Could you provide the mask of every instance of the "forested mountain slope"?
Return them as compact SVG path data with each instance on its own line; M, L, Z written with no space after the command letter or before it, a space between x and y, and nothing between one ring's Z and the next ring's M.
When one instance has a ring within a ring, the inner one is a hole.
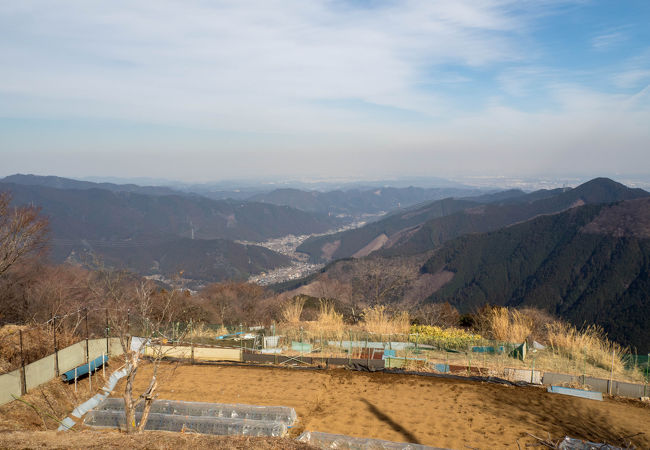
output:
M50 217L54 237L64 239L118 240L131 239L147 239L170 235L185 237L208 239L223 238L227 239L260 240L292 234L305 234L323 232L335 226L336 220L325 215L318 215L282 206L257 203L212 200L202 197L190 197L174 195L155 196L126 192L116 192L99 189L59 189L47 187L0 183L0 190L12 192L14 204L32 204L40 206L44 215Z
M615 341L637 347L640 352L650 351L650 197L608 205L585 205L557 214L540 217L490 233L467 235L449 242L436 252L424 265L422 272L432 274L444 271L454 273L452 279L431 296L427 301L451 303L463 312L469 312L486 304L514 306L532 306L545 309L578 325L593 323L601 325Z

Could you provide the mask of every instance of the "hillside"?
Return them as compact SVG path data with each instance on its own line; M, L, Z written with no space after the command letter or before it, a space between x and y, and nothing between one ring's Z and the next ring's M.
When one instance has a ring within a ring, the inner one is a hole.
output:
M44 215L49 216L54 237L62 239L123 240L144 240L169 236L192 237L203 239L238 239L256 241L292 234L304 234L324 232L336 225L336 219L322 215L317 215L286 207L251 202L217 201L201 197L192 197L173 195L155 196L126 192L114 192L101 189L59 189L47 187L0 183L0 191L11 191L15 204L34 204L40 206Z
M325 192L294 189L279 189L250 197L249 200L272 204L289 206L306 211L354 216L358 216L362 214L373 214L403 208L427 201L437 200L449 197L458 197L474 195L479 191L474 189L454 188L421 188L412 186L404 188L385 187L362 189L337 190Z
M521 195L514 191L509 195L480 197L456 200L450 199L434 202L415 211L409 211L401 215L396 214L358 229L306 241L298 250L308 254L314 259L341 258L353 256L363 256L362 248L371 249L385 256L400 256L417 254L434 249L451 239L469 233L492 231L511 224L528 220L539 215L556 213L575 206L586 204L605 203L642 197L650 195L641 189L632 189L606 178L597 178L572 189L543 190Z
M163 186L141 186L133 184L95 183L96 182L83 181L54 176L40 176L28 174L14 174L0 179L0 183L11 183L19 185L48 187L60 189L101 189L116 192L130 192L151 195L183 195L182 192Z
M296 235L323 232L338 225L335 218L310 213L287 207L250 202L216 201L197 196L165 195L149 195L125 191L115 191L93 188L72 188L77 183L55 178L47 180L37 177L41 181L63 185L65 189L36 185L0 183L0 191L11 191L14 205L34 204L42 208L42 214L50 220L50 256L55 263L69 259L89 261L91 253L110 265L128 268L145 275L158 274L170 278L183 269L185 278L203 281L240 280L257 273L270 270L289 263L288 257L261 247L236 244L231 240L261 241L290 234Z
M445 242L461 235L471 233L492 231L516 223L525 221L540 215L553 214L579 205L607 203L645 197L650 194L642 189L632 189L607 178L596 178L573 189L560 189L552 191L539 191L503 202L485 205L426 223L415 233L385 252L386 255L396 254L401 255L418 253L436 248Z
M179 275L186 279L199 280L203 282L214 282L228 280L246 280L249 275L271 270L290 263L288 257L259 246L248 246L222 239L204 240L181 238L159 241L138 245L127 245L121 244L83 241L75 244L58 242L54 247L54 251L59 254L59 259L73 254L72 259L82 260L85 254L91 252L99 257L110 266L127 268L143 275L164 275L168 278Z
M427 300L434 302L449 302L463 312L469 312L487 303L519 307L533 306L545 309L580 326L584 323L594 323L602 326L612 339L624 344L634 346L642 353L650 350L650 197L608 205L586 205L553 215L544 216L490 233L464 236L449 242L436 252L423 266L422 273L433 274L452 271L453 277Z
M296 250L310 255L311 259L316 261L338 259L355 256L364 256L383 247L389 247L391 243L411 234L423 223L432 219L446 216L462 210L480 205L479 203L467 200L449 198L436 201L421 207L405 211L396 212L381 220L367 224L363 227L330 235L308 239Z

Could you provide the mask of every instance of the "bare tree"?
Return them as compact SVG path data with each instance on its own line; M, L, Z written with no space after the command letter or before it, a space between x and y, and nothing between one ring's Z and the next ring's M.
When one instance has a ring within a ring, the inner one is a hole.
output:
M11 203L12 195L8 192L1 192L0 197L0 275L4 274L9 268L25 255L44 249L47 242L48 220L40 216L40 209L32 206L12 207Z
M175 322L185 319L183 297L179 290L159 290L151 282L139 279L127 272L101 269L97 274L97 278L92 288L96 298L106 307L112 334L118 336L123 350L124 366L126 370L126 381L123 396L125 404L126 426L126 433L142 432L145 428L158 384L158 370L166 351L165 344L171 340ZM134 393L135 380L144 355L151 361L152 374L147 387L141 393ZM142 339L143 347L131 346L132 333ZM142 403L143 411L139 422L136 421L136 410Z
M353 291L357 297L364 298L368 305L373 306L397 302L401 299L408 285L417 275L413 269L403 260L399 258L388 259L376 258L364 258L356 262L355 266L356 276L352 280Z

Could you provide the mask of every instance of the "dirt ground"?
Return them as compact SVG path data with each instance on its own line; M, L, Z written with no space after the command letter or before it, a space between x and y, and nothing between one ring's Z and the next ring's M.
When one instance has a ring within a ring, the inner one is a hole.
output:
M15 449L35 448L66 449L103 449L107 448L136 449L165 449L180 448L226 450L234 449L241 450L253 449L268 450L305 450L314 448L289 439L214 436L160 432L148 432L137 435L127 435L123 433L104 431L59 432L51 431L23 432L0 433L0 448Z
M325 371L239 366L191 365L170 365L161 366L159 398L176 400L290 406L296 409L300 421L291 431L292 437L308 430L423 444L452 449L477 448L483 449L512 448L535 442L527 433L546 439L550 437L557 440L566 435L587 440L621 445L631 442L639 448L650 448L650 405L635 401L609 398L602 402L548 393L543 388L506 386L498 384L407 375L355 372L341 369ZM142 390L148 383L149 367L143 365L135 386ZM123 386L120 382L115 392L120 392Z

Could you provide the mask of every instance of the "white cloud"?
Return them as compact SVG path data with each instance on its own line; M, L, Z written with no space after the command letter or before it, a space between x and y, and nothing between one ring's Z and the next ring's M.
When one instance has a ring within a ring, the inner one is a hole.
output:
M623 72L619 73L614 76L614 82L616 86L623 88L632 88L636 87L640 84L650 84L650 69L633 69Z
M48 145L52 158L27 158L53 164L58 154L73 159L86 169L99 158L102 170L120 171L120 162L110 162L115 148L137 160L132 170L142 170L156 153L156 170L214 173L227 170L295 171L432 171L467 167L469 161L482 161L474 167L500 166L523 168L546 164L546 158L579 145L605 153L615 139L637 150L649 133L639 125L647 116L646 98L606 94L572 81L574 73L545 66L530 34L540 17L552 13L564 2L499 0L395 1L367 9L339 2L290 0L176 1L171 0L94 2L74 0L56 2L24 0L0 4L0 116L80 120L92 118L162 125L178 131L173 137L80 134L69 139L32 141L33 147ZM536 90L557 105L557 110L532 113L513 109L503 96L522 97ZM489 97L458 101L452 89L471 91L477 82L472 73L496 78L497 85ZM617 86L637 88L647 74L642 65L616 75ZM603 48L616 42L617 30L595 38L594 45ZM383 120L382 107L391 118L403 112L425 120ZM14 139L23 150L30 140L22 136ZM339 100L351 100L348 107L331 107ZM83 152L91 144L97 153ZM193 158L179 156L177 148Z
M626 35L621 32L611 32L594 37L592 41L592 46L599 50L603 50L608 49L617 45L621 43L626 40Z

